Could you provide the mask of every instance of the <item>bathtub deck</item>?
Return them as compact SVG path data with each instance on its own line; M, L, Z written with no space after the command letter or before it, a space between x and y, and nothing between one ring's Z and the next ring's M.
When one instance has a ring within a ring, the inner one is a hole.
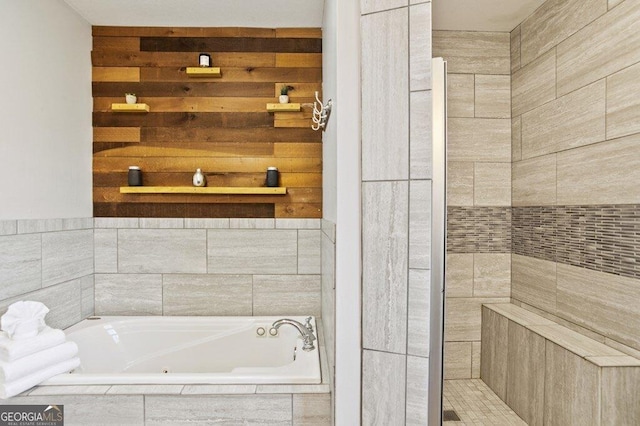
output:
M322 323L318 322L318 338L322 383L313 385L304 384L286 385L197 385L190 384L146 385L94 385L38 386L7 400L0 400L0 405L45 404L60 404L65 406L65 424L74 425L92 424L98 418L108 425L143 425L148 423L174 425L191 423L184 417L184 413L190 413L199 420L208 419L218 421L222 419L229 423L257 422L299 425L331 425L331 386Z

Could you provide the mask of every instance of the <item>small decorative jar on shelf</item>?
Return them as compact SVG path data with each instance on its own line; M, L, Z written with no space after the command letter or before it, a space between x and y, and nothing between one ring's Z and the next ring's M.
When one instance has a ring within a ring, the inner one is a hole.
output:
M269 187L278 187L279 185L279 172L277 168L278 167L268 167L266 177L266 186Z
M130 166L128 172L128 185L131 186L141 186L143 185L142 180L142 174L141 170L139 166Z
M136 104L137 100L137 96L133 93L126 93L125 96L125 100L127 104Z

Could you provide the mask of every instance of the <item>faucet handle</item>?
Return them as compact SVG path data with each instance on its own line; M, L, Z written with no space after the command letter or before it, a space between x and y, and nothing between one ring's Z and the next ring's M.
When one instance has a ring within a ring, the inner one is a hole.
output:
M311 324L311 320L314 318L310 316L306 318L305 323L305 328L311 332L312 334L314 331L314 329L312 325Z

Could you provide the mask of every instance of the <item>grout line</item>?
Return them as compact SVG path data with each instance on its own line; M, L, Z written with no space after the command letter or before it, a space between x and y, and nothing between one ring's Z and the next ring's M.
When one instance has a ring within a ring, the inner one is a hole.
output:
M608 121L608 100L609 82L609 78L611 75L604 77L605 84L604 103L604 114L605 136L605 140L609 140Z
M554 182L555 180L555 189L554 200L552 204L557 206L558 204L558 180L559 182L558 175L558 157L557 153L553 153L553 158L555 165L555 177Z
M472 90L473 96L473 105L472 103L473 109L473 118L481 118L476 116L476 103L477 102L476 95L476 86L477 88L476 79L476 73L473 73L473 92Z
M411 197L411 146L412 142L411 138L412 122L411 118L412 114L411 91L411 18L412 9L408 6L407 22L408 34L407 65L408 97L407 95L408 109L409 113L407 119L408 132L407 145L407 168L409 180L407 183L407 216L406 220L407 230L407 239L406 243L407 249L406 279L405 283L406 287L406 311L405 325L406 329L405 340L404 369L405 367L404 378L404 405L403 409L405 422L409 411L407 404L407 395L409 394L408 383L408 361L410 328L409 319L410 293L410 284L411 245L412 230L411 225L412 208Z
M296 229L296 275L300 275L300 233L299 235L300 229Z
M476 162L474 161L470 163L472 163L472 201L471 206L474 207L479 207L477 206L476 205L476 193L475 195L476 189L476 174L475 176L476 168Z
M208 229L204 229L205 235L205 258L206 274L210 274L211 273L209 267L209 233Z
M115 229L116 237L116 258L115 273L120 273L119 266L119 249L120 245L119 243L120 231L119 229Z
M411 40L412 39L411 34L412 29L411 26L411 19L412 11L411 7L407 7L407 90L408 88L407 97L407 109L408 113L407 120L407 165L406 163L408 180L411 181L412 176L411 169L411 138L412 122L411 118L412 108L411 84L412 62L411 49L412 45Z
M380 10L363 13L360 14L360 17L364 17L383 13L396 11L404 9L409 9L410 5L406 4L398 7L396 7Z
M557 47L558 46L554 47L554 67L555 93L555 97L554 101L558 99L558 68Z
M386 354L402 356L407 356L407 354L377 349L368 348L362 347L362 352L366 351L379 353ZM420 357L422 358L429 359L426 357Z
M518 47L519 45L518 52L518 70L522 68L522 27L520 24L520 30L518 36Z
M95 277L96 269L96 231L94 227L92 230L93 250L93 274ZM94 279L94 283L95 285L95 281Z

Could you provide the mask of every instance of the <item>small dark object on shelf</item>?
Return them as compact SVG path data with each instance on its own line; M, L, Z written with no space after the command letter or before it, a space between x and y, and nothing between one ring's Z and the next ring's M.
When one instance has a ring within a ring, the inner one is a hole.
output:
M278 187L279 185L279 173L277 168L275 167L268 167L267 171L266 180L266 186L269 187Z
M131 166L129 167L128 176L128 185L131 186L141 186L143 185L142 180L142 172L139 166Z

